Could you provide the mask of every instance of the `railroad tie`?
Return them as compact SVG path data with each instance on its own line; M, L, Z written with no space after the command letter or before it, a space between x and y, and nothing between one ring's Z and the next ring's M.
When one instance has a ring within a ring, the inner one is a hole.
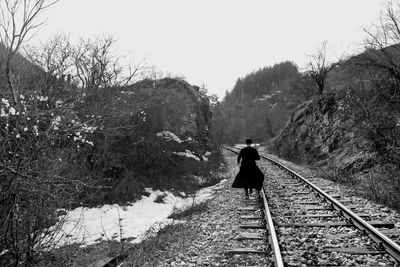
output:
M109 264L115 259L112 257L108 257L100 259L93 263L87 266L90 267L100 267L109 266Z
M392 230L394 229L390 230L383 230L380 232L387 236L394 236L399 237L400 235L400 231L396 230Z
M251 248L236 248L226 251L225 253L230 255L237 254L266 254L269 252L266 250L262 250Z
M322 200L320 201L308 201L298 202L295 204L304 205L320 205L324 202ZM349 203L353 203L353 201L349 200L341 200L340 203L342 204Z
M333 252L350 254L357 255L363 255L367 254L374 255L383 254L387 254L387 251L381 250L377 250L373 248L363 247L333 247L331 248L326 248L325 247L324 252Z
M322 201L304 201L302 202L298 202L294 204L305 205L321 205L322 203Z
M264 219L262 215L243 215L239 217L242 219L247 220L260 220Z
M327 222L325 223L279 223L278 226L283 227L339 227L341 226L346 227L350 227L355 225L347 222ZM394 228L394 223L390 222L382 222L370 221L369 224L377 228Z
M307 206L302 209L304 209L309 211L314 210L314 211L317 210L324 210L331 211L335 210L335 209L331 207L315 206Z
M261 204L260 203L259 201L249 200L245 200L247 201L242 201L241 204L248 205L256 206Z
M256 222L244 223L240 224L240 228L245 229L265 229L265 227L266 227L264 222L260 221Z
M292 218L329 218L340 217L340 215L336 214L312 214L308 215L286 215L283 217ZM368 214L356 214L360 217L370 217L370 215Z
M327 190L324 189L322 190L326 193L330 193L328 194L332 193L336 193L337 191L338 190L330 189L325 189Z
M293 192L289 195L307 195L313 193L313 191L295 191L297 192Z
M352 238L357 236L361 236L364 235L360 232L358 231L356 232L346 233L332 234L328 234L324 235L325 238L332 239L339 239ZM383 231L379 231L387 236L400 236L400 231L396 230L381 230Z
M237 240L253 239L260 240L265 240L267 236L261 233L247 232L241 232L234 238Z
M239 207L238 210L241 211L255 211L260 210L260 207L256 206L247 206L243 207Z

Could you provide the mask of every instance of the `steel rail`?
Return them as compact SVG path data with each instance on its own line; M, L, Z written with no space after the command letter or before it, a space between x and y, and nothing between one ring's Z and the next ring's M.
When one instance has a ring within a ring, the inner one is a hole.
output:
M276 267L285 267L279 244L276 232L275 233L275 228L271 213L268 205L264 189L263 187L260 193L262 197L264 205L264 214L266 222L266 227L269 233L269 238L271 245L273 251L274 263Z
M400 246L394 242L388 237L354 213L338 201L333 198L326 193L318 187L303 177L299 174L285 166L279 162L267 156L261 155L261 157L268 160L276 165L282 169L287 171L292 176L304 182L314 191L320 196L329 201L333 208L339 212L342 215L347 218L348 221L352 223L365 234L374 240L378 245L389 253L393 257L400 263Z
M264 207L264 216L266 223L266 230L268 231L270 244L273 251L273 254L275 267L285 267L279 244L274 224L272 217L267 200L264 188L262 188L260 192L261 197L263 201ZM238 154L238 151L235 150L229 147L223 147L226 149Z

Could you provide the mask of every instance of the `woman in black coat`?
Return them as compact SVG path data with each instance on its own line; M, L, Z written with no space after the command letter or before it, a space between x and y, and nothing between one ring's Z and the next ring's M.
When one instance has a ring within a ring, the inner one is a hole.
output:
M245 194L247 200L249 197L249 189L251 195L253 188L257 190L261 190L263 184L264 178L263 174L256 164L255 160L261 160L257 150L255 148L251 147L252 141L251 139L246 139L246 147L241 150L238 155L237 162L241 164L239 173L237 175L232 185L233 188L245 188Z

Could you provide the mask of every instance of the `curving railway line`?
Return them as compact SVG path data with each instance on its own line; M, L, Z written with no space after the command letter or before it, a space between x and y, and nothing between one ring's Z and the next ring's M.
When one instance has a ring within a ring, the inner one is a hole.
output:
M393 222L386 222L384 216L365 212L360 213L360 205L344 200L340 200L341 196L336 194L324 183L317 184L307 179L270 157L259 155L268 162L268 168L272 168L277 177L268 177L258 199L249 200L239 211L246 214L240 217L245 220L240 228L251 229L259 229L259 232L243 232L239 234L239 239L254 239L259 238L265 233L264 240L268 241L268 248L264 250L257 250L249 248L244 248L229 250L227 254L265 253L272 256L273 266L400 266L400 246L387 236L400 237L400 232L393 230L394 226ZM237 154L239 149L229 147L224 148Z

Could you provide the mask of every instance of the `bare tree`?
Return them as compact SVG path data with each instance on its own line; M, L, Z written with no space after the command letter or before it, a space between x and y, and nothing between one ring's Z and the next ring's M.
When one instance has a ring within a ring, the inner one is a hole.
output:
M93 39L81 39L77 45L73 47L74 64L76 77L78 78L80 85L84 88L95 88L115 86L125 86L131 83L138 78L142 78L146 69L144 59L137 64L131 64L125 67L121 62L125 56L115 56L113 52L113 47L116 41L111 35L106 37Z
M381 16L379 24L374 25L369 29L363 29L367 33L366 46L366 52L360 58L362 63L382 70L389 74L396 81L397 85L400 85L400 3L394 1L390 1L386 5L385 9Z
M40 67L43 71L41 77L36 82L41 84L40 89L43 95L48 95L55 87L65 89L67 86L72 87L78 82L73 79L74 75L73 68L74 64L73 55L74 50L68 35L64 34L57 34L46 42L42 43L39 47L27 46L24 50L24 55L35 65Z
M67 34L61 34L55 36L48 41L43 43L38 47L30 47L25 50L27 57L34 63L42 68L46 73L46 88L50 88L61 85L74 87L79 86L85 90L99 88L125 86L137 81L147 75L147 70L144 59L136 64L131 62L127 62L126 56L116 55L114 49L116 41L112 36L84 39L80 39L77 43L73 43Z
M318 89L318 94L322 94L324 91L326 85L326 81L330 72L339 64L341 60L334 62L329 62L326 53L326 49L327 41L324 41L321 46L318 50L314 55L310 56L311 59L307 67L307 72L312 78L316 84Z
M41 67L46 73L52 76L59 78L64 75L71 74L71 68L74 63L72 59L73 48L70 39L68 35L64 34L58 34L53 37L47 42L41 44L40 47L28 47L25 49L25 53L30 61Z
M17 103L17 94L16 89L13 84L10 62L12 58L18 51L23 43L31 38L35 32L44 22L42 21L37 21L41 13L57 2L58 0L49 1L43 0L4 0L0 2L0 41L6 49L5 60L5 71L7 82L7 88L12 94L14 103Z
M33 266L35 261L55 246L61 237L58 230L62 227L63 221L58 221L57 208L66 208L78 198L84 189L93 186L90 179L81 177L85 167L83 162L84 156L80 158L82 148L91 149L93 143L89 144L88 139L91 134L89 128L94 118L80 120L76 112L72 108L73 104L58 103L33 91L27 91L19 102L22 112L18 113L13 105L2 97L0 104L0 246L0 266Z

